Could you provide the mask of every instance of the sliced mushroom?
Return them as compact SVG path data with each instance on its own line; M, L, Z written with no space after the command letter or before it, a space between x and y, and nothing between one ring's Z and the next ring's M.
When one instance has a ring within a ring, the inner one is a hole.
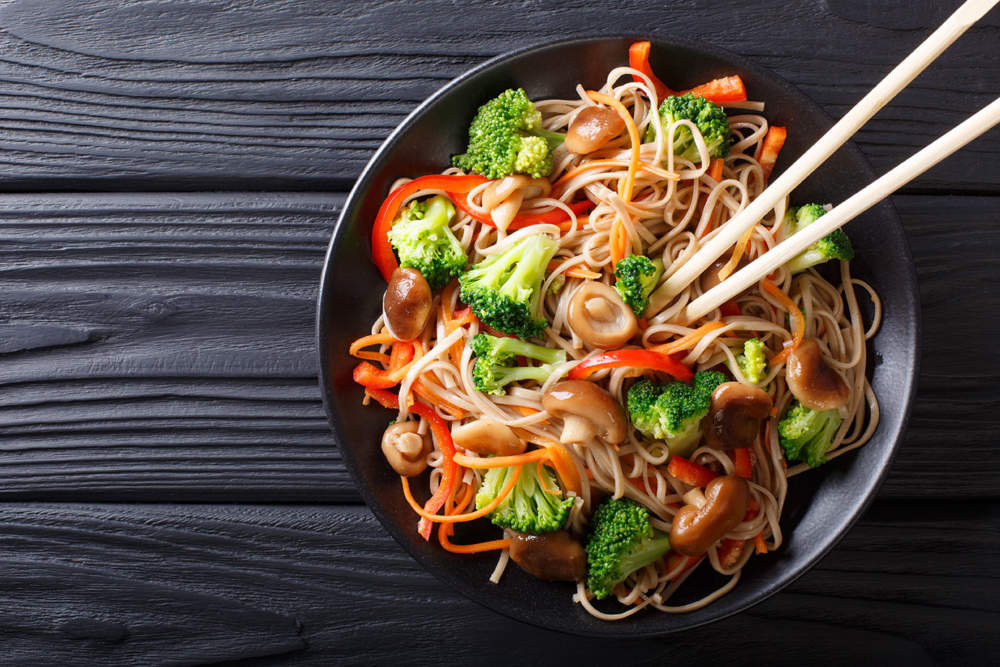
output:
M701 556L715 543L742 521L746 513L750 497L749 486L745 479L732 475L714 478L706 487L703 495L697 488L685 494L684 499L687 504L678 511L674 518L670 532L670 542L673 550L685 556Z
M524 453L527 444L519 438L510 427L502 423L487 419L479 419L454 428L451 434L455 444L467 450L483 455L509 456Z
M613 110L605 107L591 106L584 109L575 117L566 134L564 144L570 152L583 155L592 152L602 147L615 137L622 133L625 128L624 120Z
M489 210L492 221L499 228L505 230L513 220L519 211L524 200L542 196L547 196L551 190L551 183L546 179L542 178L530 179L524 175L514 175L493 181L483 190L481 199L483 207Z
M411 268L397 268L390 278L383 300L383 311L387 328L393 337L402 341L411 340L419 336L426 326L432 313L432 293L428 283L419 271Z
M622 299L616 290L607 284L595 281L585 281L575 293L570 303L568 313L568 322L573 331L588 345L601 349L614 349L622 346L638 332L638 323L632 310Z
M542 396L542 405L552 416L564 419L564 425L561 437L561 443L586 443L597 437L612 445L617 445L626 438L626 421L622 407L610 394L592 382L580 380L565 380L555 384Z
M524 534L507 529L503 536L511 540L509 555L522 569L540 579L552 581L579 581L584 578L586 569L586 554L580 542L563 530L539 535Z
M429 437L418 433L419 423L414 421L392 423L384 432L381 445L382 452L392 468L399 474L407 477L414 476L423 472L427 465L426 459L431 450L431 443Z
M703 421L704 436L707 445L719 450L747 447L752 445L760 429L761 421L769 415L772 404L770 396L757 386L736 382L727 382L718 386L712 394L710 410Z
M807 408L821 411L837 409L847 404L850 396L850 390L843 378L825 362L820 346L814 338L807 338L789 355L786 366L786 378L790 392Z

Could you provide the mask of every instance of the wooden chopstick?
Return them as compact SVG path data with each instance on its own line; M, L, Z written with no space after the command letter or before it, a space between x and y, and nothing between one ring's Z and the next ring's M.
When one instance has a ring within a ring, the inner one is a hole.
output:
M1000 123L1000 96L990 104L831 210L690 303L682 313L688 322L698 319L736 296L831 232L839 228L974 139Z
M689 259L665 280L651 296L648 312L657 312L663 308L740 239L746 231L762 219L797 186L827 159L876 113L891 100L960 36L975 23L1000 0L967 0L936 30L913 51L813 145L742 211L726 222L717 235L709 240Z

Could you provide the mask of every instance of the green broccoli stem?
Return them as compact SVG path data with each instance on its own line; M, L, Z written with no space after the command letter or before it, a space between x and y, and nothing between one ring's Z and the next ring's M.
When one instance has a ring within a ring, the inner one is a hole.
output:
M645 567L659 559L670 547L669 535L660 531L653 529L653 537L644 539L621 559L621 571L631 573Z
M565 360L565 354L562 350L550 348L513 338L505 337L497 339L492 351L494 356L508 355L521 356L536 360L546 364L560 363Z
M540 128L531 132L534 134L545 139L551 151L563 143L565 139L565 133L561 133Z

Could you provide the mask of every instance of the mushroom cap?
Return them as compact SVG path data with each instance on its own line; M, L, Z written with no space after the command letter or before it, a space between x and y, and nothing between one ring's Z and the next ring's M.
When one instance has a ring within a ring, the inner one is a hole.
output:
M592 382L581 380L565 380L555 384L542 396L542 404L546 411L556 417L584 420L594 427L596 433L605 441L612 445L621 443L626 437L626 419L621 405L606 391Z
M456 427L452 430L452 437L455 444L467 450L483 455L509 456L523 453L526 448L526 443L520 439L510 427L502 423L486 418L481 418Z
M624 120L613 110L605 107L595 106L587 106L574 119L567 131L564 142L565 146L570 152L578 154L587 154L604 146L608 141L621 133L625 128Z
M732 474L713 479L705 488L705 503L700 507L690 504L685 505L676 514L671 525L670 536L671 547L680 554L693 557L703 555L709 547L720 539L743 520L750 500L749 484L745 480Z
M389 280L383 300L383 310L386 326L393 337L401 341L411 340L419 336L426 326L432 314L432 292L429 285L420 272L414 269L400 267L395 270Z
M570 302L567 320L574 333L589 345L601 349L615 349L621 347L638 332L638 323L632 310L623 300L615 289L604 283L588 280L577 289Z
M805 338L789 356L786 365L786 380L793 395L807 408L820 411L837 409L847 404L850 397L850 389L839 373L832 369L825 361L820 346L814 338Z
M751 446L759 432L761 421L768 416L773 403L769 395L757 386L738 382L727 382L719 385L713 392L710 409L703 421L704 436L707 445L718 450L746 447Z
M540 579L552 581L579 581L584 578L586 571L586 554L580 542L564 530L537 535L519 533L508 529L503 532L505 537L511 540L509 553L512 560L528 573Z
M418 433L419 423L415 421L405 421L391 424L386 428L381 441L381 450L386 459L395 472L403 476L413 476L422 472L427 466L426 459L431 450L431 442L427 435L422 436Z

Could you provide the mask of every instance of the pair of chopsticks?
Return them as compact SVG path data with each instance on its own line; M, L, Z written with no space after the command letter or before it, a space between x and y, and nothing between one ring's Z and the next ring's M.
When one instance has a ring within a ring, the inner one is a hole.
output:
M1000 0L968 0L848 112L822 137L743 210L734 216L689 259L665 280L651 296L650 312L660 311L767 214L958 38ZM816 220L688 304L679 319L691 322L705 315L736 296L831 232L837 229L1000 122L1000 97L981 110Z

